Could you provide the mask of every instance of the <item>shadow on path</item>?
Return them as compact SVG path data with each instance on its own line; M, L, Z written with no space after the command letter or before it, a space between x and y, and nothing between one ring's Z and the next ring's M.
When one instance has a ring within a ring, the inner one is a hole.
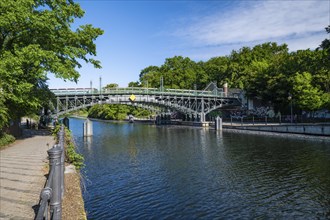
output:
M23 136L8 147L0 151L0 219L34 219L36 210L38 210L40 193L45 183L45 173L48 165L47 150L51 148L55 142L49 130L37 130L23 129Z

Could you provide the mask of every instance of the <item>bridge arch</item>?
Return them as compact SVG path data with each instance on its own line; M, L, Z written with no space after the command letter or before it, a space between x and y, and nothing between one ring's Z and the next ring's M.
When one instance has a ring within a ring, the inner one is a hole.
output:
M67 109L62 109L64 110L60 111L57 113L52 114L53 118L54 116L58 116L69 113L70 112L78 110L83 109L94 106L94 105L111 104L118 104L131 106L138 107L148 110L157 114L159 114L162 112L163 112L160 108L156 108L152 106L135 103L124 103L120 102L116 103L109 103L106 101L101 101L97 103L90 103L88 104L71 107Z

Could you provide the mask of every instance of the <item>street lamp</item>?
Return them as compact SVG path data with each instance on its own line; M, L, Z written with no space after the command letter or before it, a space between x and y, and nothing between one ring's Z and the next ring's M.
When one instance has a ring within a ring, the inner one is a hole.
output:
M290 102L290 114L291 112L290 118L290 122L293 123L293 116L292 101L292 95L290 92L288 95L288 99Z
M161 76L160 81L160 90L162 93L163 89L163 76Z
M102 92L102 79L103 78L99 77L99 82L100 86L99 84L100 90L99 92L101 96Z

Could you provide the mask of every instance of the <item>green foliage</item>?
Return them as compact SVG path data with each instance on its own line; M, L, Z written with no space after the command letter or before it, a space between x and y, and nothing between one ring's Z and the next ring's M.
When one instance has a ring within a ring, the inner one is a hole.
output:
M32 113L37 112L41 106L46 107L53 97L47 86L47 74L52 73L57 77L66 80L77 81L79 74L77 69L81 67L81 60L90 63L96 68L100 68L100 62L89 57L96 55L96 47L93 41L104 32L101 29L92 27L91 25L82 25L74 31L71 26L76 18L80 18L85 14L79 5L70 0L22 0L18 1L6 0L0 2L0 89L2 100L0 100L0 106L2 110L0 117L4 122ZM2 128L4 123L0 123L0 128Z
M323 40L319 48L318 49L328 50L329 52L330 48L330 39L327 39ZM325 28L327 33L330 34L330 25L327 25L329 26Z
M164 80L164 87L170 88L193 89L204 89L209 82L217 82L218 87L222 87L227 82L230 88L238 88L243 89L248 97L253 98L257 98L266 103L271 103L278 110L285 110L289 103L288 98L288 93L293 94L293 100L295 107L304 110L315 110L321 108L326 108L330 109L330 58L329 39L325 39L317 50L301 50L289 53L287 44L280 45L270 42L257 45L252 48L244 47L236 51L232 51L229 56L221 56L212 58L204 62L195 62L187 58L179 56L166 59L163 65L159 66L149 66L142 70L140 74L140 83L144 86L159 88L161 76ZM325 31L330 32L330 26L328 26Z
M67 143L66 148L66 160L68 163L72 163L78 170L84 167L84 157L80 154L76 152L76 148L73 142L69 142L71 143Z
M113 88L118 88L119 85L115 83L109 83L111 84L107 84L104 88L104 89Z
M151 113L147 110L132 106L115 104L112 105L108 104L104 104L102 105L95 105L90 108L88 113L88 117L92 118L96 118L108 120L122 120L126 119L127 115L132 115L135 117L146 117L151 115Z
M72 135L70 130L65 127L65 135L64 140L65 144L64 148L65 148L65 157L66 162L73 164L78 170L84 167L84 158L81 154L77 153L75 144L72 138ZM55 138L57 141L58 143L58 132L60 131L61 127L61 125L58 125L53 129L52 133Z
M228 66L230 61L229 57L214 57L204 63L202 63L202 68L203 68L206 75L208 75L209 80L217 82L218 86L218 87L222 87L226 82L229 82L229 78L230 78L228 71ZM201 86L202 85L198 86L201 87Z
M313 111L318 109L322 106L321 93L318 88L312 86L312 76L311 74L307 72L302 72L304 73L296 73L293 78L293 88L295 99L296 104L302 109Z
M1 96L1 90L0 92L0 130L1 132L1 128L2 128L7 125L9 116L8 115L8 110L4 104L4 98L5 97Z
M330 110L330 93L323 93L321 99L321 101L322 99L324 103L322 107L326 109Z
M5 146L9 144L14 142L15 141L15 137L11 135L4 133L0 133L0 148Z
M150 66L142 70L140 74L140 81L144 86L148 83L148 87L159 88L160 84L161 77L163 77L163 85L165 88L182 89L193 89L195 84L199 87L205 87L209 81L207 75L205 74L201 65L191 60L188 57L176 56L172 58L167 58L164 64L160 67Z
M139 82L137 81L135 82L129 82L128 87L140 87L141 86Z
M80 109L78 110L72 111L68 113L62 115L62 117L68 117L72 116L87 117L88 115L88 110L86 109Z

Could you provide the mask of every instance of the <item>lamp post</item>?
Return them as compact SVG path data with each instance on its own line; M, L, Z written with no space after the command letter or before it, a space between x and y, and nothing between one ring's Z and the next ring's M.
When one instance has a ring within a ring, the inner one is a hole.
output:
M290 118L290 122L293 123L293 115L292 100L292 95L290 92L288 95L288 99L290 102L290 115L291 113Z
M161 76L160 81L160 91L163 92L163 76Z
M102 79L103 78L99 77L99 85L100 83L99 87L101 88L99 88L100 90L99 92L101 96L102 94Z

